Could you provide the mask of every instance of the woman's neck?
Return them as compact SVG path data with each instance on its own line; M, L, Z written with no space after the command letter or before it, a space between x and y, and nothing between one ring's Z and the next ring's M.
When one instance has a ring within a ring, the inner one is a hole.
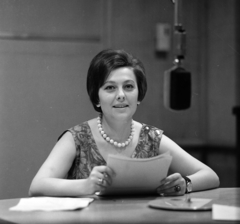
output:
M130 134L131 133L131 129L132 119L125 120L121 120L109 119L103 116L102 117L102 126L106 134L111 138L119 142L126 141Z

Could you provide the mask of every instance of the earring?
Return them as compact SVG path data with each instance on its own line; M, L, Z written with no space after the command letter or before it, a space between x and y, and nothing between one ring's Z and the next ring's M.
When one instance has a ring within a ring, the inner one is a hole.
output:
M140 102L138 100L137 105L140 105Z
M97 104L96 107L100 107L100 104Z

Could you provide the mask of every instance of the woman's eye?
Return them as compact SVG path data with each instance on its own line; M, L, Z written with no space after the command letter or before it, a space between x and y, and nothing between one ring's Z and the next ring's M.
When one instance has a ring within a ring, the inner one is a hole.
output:
M129 84L125 86L126 91L127 90L130 90L134 89L134 86L131 84Z
M106 85L105 90L107 90L111 91L115 89L115 87L113 86L107 86Z

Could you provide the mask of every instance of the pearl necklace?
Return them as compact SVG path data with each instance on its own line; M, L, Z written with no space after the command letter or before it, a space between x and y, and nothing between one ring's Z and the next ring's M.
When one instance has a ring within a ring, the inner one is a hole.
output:
M109 143L115 146L115 147L122 148L126 147L132 140L133 139L134 127L133 121L132 120L131 127L131 131L129 136L127 140L128 141L126 141L122 143L120 143L112 139L104 132L101 121L101 115L97 118L98 128L100 133L105 140Z

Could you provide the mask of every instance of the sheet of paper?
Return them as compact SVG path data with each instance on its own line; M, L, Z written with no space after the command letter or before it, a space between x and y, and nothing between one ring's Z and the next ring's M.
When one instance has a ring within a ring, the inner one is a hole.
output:
M122 156L111 155L108 157L107 164L110 168L112 168L116 175L113 178L111 187L109 187L104 191L99 193L100 195L109 194L136 193L145 193L156 192L156 188L160 185L160 181L167 176L167 175L172 159L171 155L169 153L165 153L155 157L145 159L133 158L122 157Z
M45 211L49 211L68 210L74 210L84 208L88 206L94 199L92 198L74 198L54 197L33 197L31 198L22 198L16 206L10 208L11 211L34 211L38 210Z
M236 221L240 221L240 207L230 206L225 205L213 204L212 207L212 219L215 220L223 220Z
M183 198L176 197L172 198L165 197L163 198L158 198L154 200L153 200L148 203L150 207L163 209L172 210L180 210L184 211L188 210L197 211L197 210L202 211L211 210L212 208L212 199L202 198L191 198L191 201L189 201L188 202L187 197Z

